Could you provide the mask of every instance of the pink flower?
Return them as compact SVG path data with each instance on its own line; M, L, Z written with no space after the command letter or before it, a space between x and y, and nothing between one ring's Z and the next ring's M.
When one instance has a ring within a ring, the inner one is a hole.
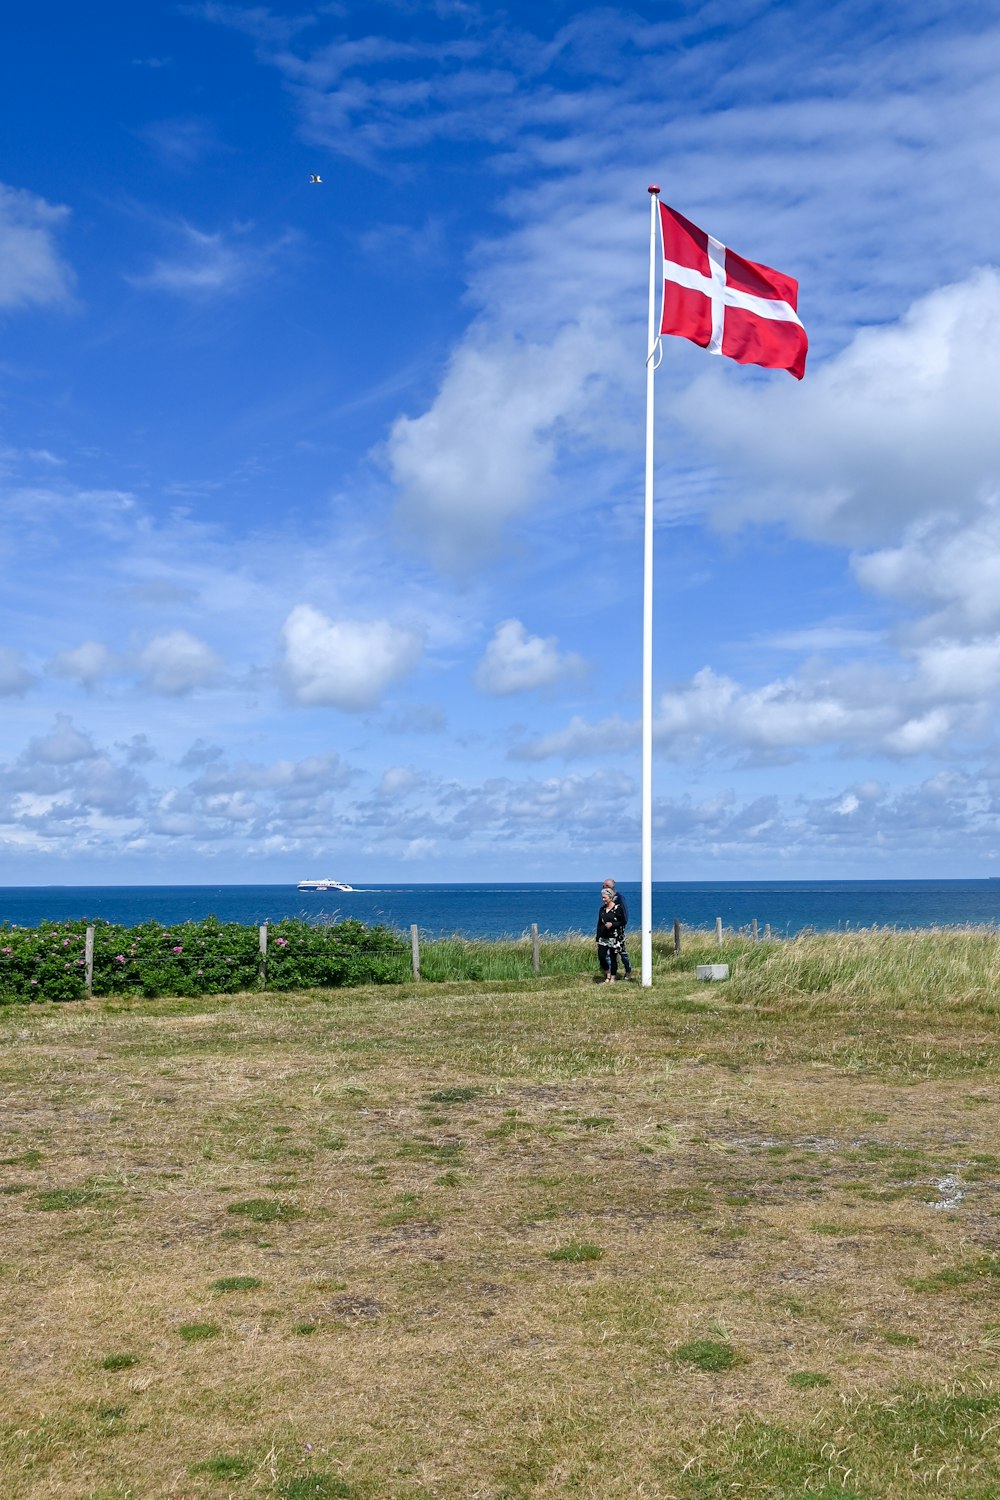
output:
M37 980L35 979L31 979L30 983L32 986L37 985Z
M288 940L280 936L276 941L278 946L288 946Z
M123 964L126 962L125 956L121 954L116 956L116 962Z
M70 944L70 939L66 937L63 941L63 946L69 946Z
M173 953L180 953L184 950L181 945L177 945L172 948Z
M8 946L2 949L3 953L7 954L11 954L13 952L12 948Z

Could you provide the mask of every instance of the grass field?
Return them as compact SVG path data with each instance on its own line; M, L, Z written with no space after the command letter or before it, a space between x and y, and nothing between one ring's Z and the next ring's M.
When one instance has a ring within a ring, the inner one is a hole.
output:
M730 1496L985 1500L1000 1495L1000 1185L998 935L981 933L863 934L770 945L688 946L679 964L660 952L654 988L595 985L592 972L210 1000L11 1007L0 1014L0 1348L0 1492L5 1500L255 1496L406 1500L715 1500ZM692 964L723 957L734 969L728 985L696 984Z

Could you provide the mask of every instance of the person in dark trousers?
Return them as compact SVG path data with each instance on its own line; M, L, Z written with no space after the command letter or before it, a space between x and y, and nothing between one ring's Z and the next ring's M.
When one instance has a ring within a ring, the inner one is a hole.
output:
M602 903L598 913L596 935L599 964L607 982L616 982L618 966L618 956L622 948L620 917L613 890L605 886L602 890Z
M628 909L623 897L617 892L614 879L608 878L603 883L602 892L608 889L612 892L619 915L621 945L620 954L626 979L632 977L632 967L626 946L625 932L628 922Z

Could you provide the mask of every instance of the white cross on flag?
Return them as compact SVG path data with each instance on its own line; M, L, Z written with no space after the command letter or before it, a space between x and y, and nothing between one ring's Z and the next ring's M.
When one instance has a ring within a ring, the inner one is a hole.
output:
M730 357L738 362L788 370L797 380L803 377L808 343L805 330L797 314L798 282L787 275L739 256L661 201L659 207L663 264L663 303L660 333L685 337L716 354Z

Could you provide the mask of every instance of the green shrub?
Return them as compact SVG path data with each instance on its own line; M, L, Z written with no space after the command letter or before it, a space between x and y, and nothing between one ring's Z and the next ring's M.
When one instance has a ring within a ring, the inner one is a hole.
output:
M130 928L101 921L94 922L93 995L101 997L199 996L242 992L260 987L262 980L258 927L209 919L165 927L153 921ZM265 982L270 991L401 981L408 976L408 949L401 938L384 927L367 927L353 919L325 927L290 919L270 927ZM0 927L0 1003L84 999L86 919L63 923L44 923L36 928Z

